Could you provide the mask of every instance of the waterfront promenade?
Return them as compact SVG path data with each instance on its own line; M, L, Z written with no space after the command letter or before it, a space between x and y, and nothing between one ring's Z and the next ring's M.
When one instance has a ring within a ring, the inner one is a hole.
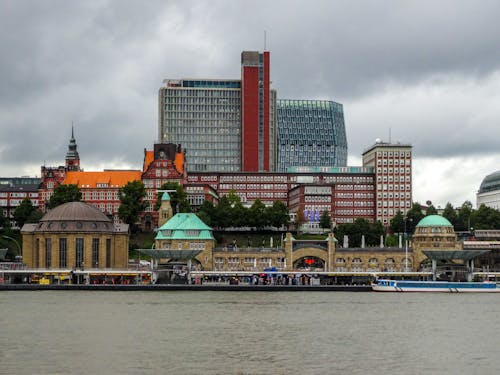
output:
M218 284L217 283L200 285L188 284L151 284L143 285L139 284L119 285L113 285L74 284L52 284L48 285L32 284L0 284L0 291L40 291L47 290L102 291L250 291L267 291L272 292L283 291L287 291L291 292L296 291L331 291L354 292L364 292L371 291L371 286L365 285L256 285L242 284L238 285Z

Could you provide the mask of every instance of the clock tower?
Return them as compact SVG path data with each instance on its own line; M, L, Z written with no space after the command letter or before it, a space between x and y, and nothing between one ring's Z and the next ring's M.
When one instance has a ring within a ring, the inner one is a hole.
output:
M70 142L68 146L68 151L66 155L66 171L81 171L80 166L80 160L79 155L77 149L77 145L74 136L74 130L72 125L72 132Z

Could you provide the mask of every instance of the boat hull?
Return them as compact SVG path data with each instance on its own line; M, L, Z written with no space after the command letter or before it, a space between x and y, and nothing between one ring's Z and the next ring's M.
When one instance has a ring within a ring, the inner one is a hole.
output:
M500 292L500 288L498 288L496 283L486 282L453 282L431 281L417 281L395 280L380 280L373 284L372 285L372 290L378 292L425 292L460 293L496 293Z

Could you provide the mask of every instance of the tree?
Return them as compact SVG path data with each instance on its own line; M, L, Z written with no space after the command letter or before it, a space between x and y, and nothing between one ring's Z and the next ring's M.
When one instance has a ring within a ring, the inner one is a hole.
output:
M211 227L214 226L214 222L215 208L212 202L210 201L205 200L200 206L197 212L196 213L199 218L206 224Z
M401 210L398 210L395 216L391 219L389 229L392 233L403 233L405 225L404 221L405 219L403 215Z
M450 202L448 202L445 207L443 211L442 216L448 220L453 226L455 226L457 222L457 215L456 211Z
M181 212L192 212L191 207L185 191L182 185L181 185L176 182L169 182L163 184L159 190L175 190L173 191L169 191L168 193L170 197L170 202L172 209L174 215ZM161 204L161 200L163 195L163 192L158 193L156 203L154 208L156 212L160 208Z
M47 208L51 209L64 203L71 202L76 202L81 201L82 195L81 191L76 184L69 184L65 185L60 185L55 188L54 191L47 204Z
M281 201L275 201L272 206L271 206L266 209L269 222L270 225L274 227L279 228L283 226L288 226L289 222L289 213L286 204Z
M426 215L425 213L426 216L433 215L437 215L438 213L437 209L431 204L430 207L429 205L426 211Z
M147 208L147 204L144 200L146 193L144 185L141 181L132 181L127 183L124 187L119 190L120 205L118 211L119 216L122 221L130 225L131 229L132 230L139 219L139 214Z
M476 229L500 229L500 213L498 210L485 206L483 203L478 209L472 212L471 222L471 226Z
M331 229L332 223L331 217L328 211L327 212L326 210L322 212L319 223L320 228L327 229Z
M232 226L232 221L230 216L231 214L231 205L229 199L227 195L226 195L219 199L218 205L215 208L213 224L219 228L226 228Z
M472 207L472 203L469 201L465 201L460 208L458 212L455 228L456 231L469 231L472 225L471 226Z
M249 210L249 222L250 226L260 229L268 225L268 221L266 213L266 207L260 199L256 199L252 205Z
M8 219L4 216L3 211L4 210L0 209L0 228L3 228L8 226Z
M416 226L425 216L422 212L422 206L417 202L415 202L407 213L406 216L406 233L413 233Z
M39 221L43 215L37 208L33 206L31 201L29 198L25 198L21 203L15 210L13 214L13 218L19 227L22 228L25 223L35 223Z

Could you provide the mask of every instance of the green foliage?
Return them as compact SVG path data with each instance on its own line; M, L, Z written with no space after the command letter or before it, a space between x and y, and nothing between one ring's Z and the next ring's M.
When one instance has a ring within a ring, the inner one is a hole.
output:
M190 204L187 198L187 194L182 186L176 182L169 182L163 184L159 190L176 190L168 193L170 197L170 202L174 215L181 212L186 213L192 212ZM154 209L156 211L160 208L161 204L161 199L163 195L163 191L157 194L157 198Z
M396 211L396 215L392 218L390 222L389 229L391 233L403 233L405 226L405 222L404 224L405 219L401 210Z
M417 224L426 216L422 213L422 207L418 202L414 202L410 210L408 210L406 217L406 233L413 233Z
M29 198L25 198L21 203L15 210L13 214L13 217L17 224L21 228L26 223L35 223L39 221L43 215L37 208L33 206L31 201Z
M328 211L327 212L326 210L322 212L319 223L320 228L327 229L331 229L332 223L331 217Z
M471 219L471 225L475 229L500 229L500 213L498 210L485 206L483 203L478 209L472 212Z
M437 215L438 213L437 209L431 204L430 207L429 205L426 211L426 216L433 215Z
M267 217L270 225L274 227L279 228L283 226L288 226L289 222L289 215L287 206L281 201L275 201L272 206L267 208Z
M360 247L362 235L365 235L365 242L366 246L376 246L380 245L380 236L386 234L383 225L378 221L374 223L369 223L366 219L358 218L353 223L341 224L337 226L335 231L337 239L342 242L345 235L349 236L349 247Z
M233 191L221 198L216 206L209 202L205 201L199 208L197 215L208 225L214 228L243 227L253 227L259 230L269 225L280 228L289 224L288 208L283 202L279 201L274 202L272 206L266 207L261 201L257 199L250 208L243 207L239 196Z
M472 215L472 203L469 201L465 201L460 208L458 212L457 219L455 226L455 230L458 231L469 231L472 225L471 219Z
M450 202L448 202L445 207L443 211L442 216L448 220L451 224L455 226L457 222L457 214L454 208Z
M124 187L119 190L120 203L118 214L121 220L131 226L131 229L134 229L135 225L139 219L139 214L147 208L147 204L144 200L146 193L144 185L141 181L133 181L127 183Z
M3 211L4 210L0 209L0 228L2 228L7 227L9 223L8 219L4 216Z
M65 185L60 185L55 188L54 191L47 204L47 208L51 209L62 204L69 202L76 202L81 201L82 195L81 191L76 184L69 184Z
M252 205L249 210L249 218L248 223L253 227L260 229L267 225L268 223L266 212L266 208L264 204L259 200L261 199L256 199Z
M207 201L205 200L200 206L196 214L205 224L211 227L217 226L214 224L215 208L211 201Z

